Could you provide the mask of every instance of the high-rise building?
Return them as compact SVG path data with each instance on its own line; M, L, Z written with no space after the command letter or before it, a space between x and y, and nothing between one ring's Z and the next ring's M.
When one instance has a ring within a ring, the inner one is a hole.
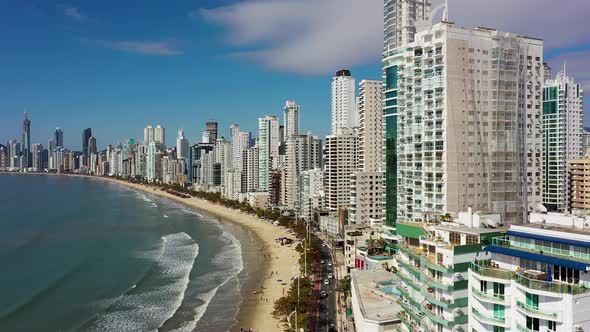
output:
M357 126L357 116L355 92L355 80L351 75L349 70L344 69L336 72L336 73L332 80L331 105L331 134L336 135L340 133L342 128L353 128Z
M429 19L431 3L429 0L384 0L384 52L403 46L408 43L413 42L416 31L416 25L417 21Z
M299 130L300 106L293 100L288 100L285 105L284 112L284 136L285 136L284 140L286 141L291 137L299 134Z
M23 158L23 168L27 168L32 166L31 146L30 137L31 133L30 130L31 122L28 118L28 115L25 111L23 122L22 140Z
M359 138L358 157L359 160L358 165L359 171L372 172L380 171L382 168L382 119L381 96L381 81L371 80L362 80L359 84L359 102L358 107L359 119L358 134Z
M400 267L397 274L400 280L401 299L398 303L402 309L400 316L401 320L400 331L434 331L443 332L466 331L502 331L492 327L476 329L467 328L467 322L472 316L472 312L468 311L468 303L472 300L467 298L470 286L480 288L480 283L471 285L467 283L469 262L479 259L484 260L491 256L482 250L482 245L486 243L490 237L502 234L495 228L477 228L457 223L440 224L424 223L399 223L397 227L398 249L397 261ZM496 302L490 302L490 307Z
M324 152L325 188L325 207L333 212L337 212L340 207L348 207L350 203L350 184L351 176L357 169L357 161L358 137L354 131L349 129L342 129L340 134L327 136L325 141Z
M33 143L31 157L32 155L32 163L31 167L36 171L42 171L43 169L43 145L41 144L34 144Z
M225 181L225 175L229 169L231 149L230 151L230 144L222 137L216 140L213 152L214 152L214 163L219 164L220 170L220 179L218 185L223 185Z
M273 115L269 115L263 118L259 118L259 140L258 144L259 160L258 164L259 170L258 181L259 179L259 191L265 191L269 190L270 171L278 168L279 144L279 125L278 118Z
M462 28L447 22L442 22L416 34L415 41L406 45L386 58L386 83L397 83L385 89L385 106L397 104L397 153L398 163L397 218L406 221L423 221L431 216L449 213L454 216L470 207L478 211L500 213L504 223L525 222L527 213L537 208L542 201L542 119L543 41L485 28ZM388 151L388 128L386 134L386 156ZM386 204L393 198L387 191ZM386 174L386 188L390 185ZM384 114L394 110L386 108Z
M176 145L177 147L177 158L180 159L187 159L189 151L189 143L188 139L184 136L184 132L183 129L179 129L178 134Z
M312 169L320 167L321 156L314 152L321 148L316 145L320 144L319 139L310 133L306 135L293 135L288 138L286 143L285 170L285 186L284 190L285 204L287 208L296 211L300 211L300 176L302 172Z
M568 193L569 201L569 206L567 206L567 210L577 214L587 215L590 211L590 156L586 155L584 158L578 159L573 159L568 161L568 178L570 182L568 183L569 195Z
M257 192L259 188L259 149L257 144L245 150L244 157L244 161L243 172L245 172L246 183L245 192Z
M157 179L156 177L157 157L156 159L157 149L156 144L154 141L150 142L148 147L146 164L147 168L147 177L148 181L153 181Z
M381 96L381 81L367 80L362 80L359 84L358 111L359 124L358 131L359 140L358 149L358 169L351 177L350 191L351 190L350 200L349 223L355 224L375 222L383 216L382 206L383 194L382 171L382 119Z
M15 140L13 139L8 141L9 161L9 167L14 168L20 168L20 167L21 145Z
M98 152L96 138L92 136L88 138L88 155L95 154Z
M581 138L582 144L581 142L582 146L581 148L583 157L584 156L586 156L590 154L590 149L589 151L590 145L590 128L584 127L582 134L582 140Z
M166 146L165 141L165 128L159 125L154 128L149 124L144 130L144 144L147 148L151 142L155 142L157 148L164 151Z
M415 27L417 21L424 20L430 16L431 7L430 1L426 0L384 0L384 45L382 57L383 78L383 114L383 128L384 132L383 145L384 199L382 203L384 210L384 223L386 231L394 231L397 218L397 171L397 138L398 114L397 106L398 84L398 64L393 61L393 56L402 51L406 44L414 41Z
M468 328L464 331L545 331L566 332L590 330L590 322L587 317L588 303L590 296L590 256L587 249L590 245L590 233L587 228L588 218L584 218L556 213L531 213L527 224L511 225L506 234L488 238L488 244L483 249L492 255L490 259L480 258L470 264L467 281L469 285L467 303Z
M148 126L144 128L144 144L145 146L149 146L150 143L154 141L154 128L150 125L148 125Z
M210 121L206 122L206 132L210 133L209 134L210 143L211 142L216 142L216 141L218 137L218 123L215 121Z
M324 171L320 168L316 168L301 172L300 179L301 183L300 190L299 217L307 221L311 221L312 215L312 211L323 207L324 203Z
M158 124L154 130L154 140L158 146L161 150L165 150L166 146L165 135L165 128L159 125Z
M9 152L7 147L1 144L0 145L0 169L5 169L9 167L10 166L9 157Z
M544 154L543 173L543 203L549 211L555 211L566 212L570 207L568 160L579 159L587 153L583 149L583 122L584 110L583 105L584 101L583 90L571 77L566 77L565 69L557 75L556 80L546 80L544 85L543 102L543 150Z
M55 144L55 147L64 147L63 136L63 130L59 128L56 128L53 139Z
M82 142L83 154L87 156L89 155L89 140L92 136L92 129L90 128L85 128L82 133Z

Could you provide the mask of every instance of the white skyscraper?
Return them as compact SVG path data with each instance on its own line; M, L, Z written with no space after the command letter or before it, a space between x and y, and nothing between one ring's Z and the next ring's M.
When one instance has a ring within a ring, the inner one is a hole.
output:
M145 146L149 146L151 142L154 142L154 128L150 125L148 125L148 126L144 128L144 144Z
M156 158L157 150L156 143L152 141L149 145L148 147L147 154L146 166L147 172L146 170L148 182L149 181L154 181L156 178Z
M348 207L350 203L350 184L351 176L357 169L357 160L358 137L352 129L343 129L340 134L327 136L324 148L324 154L325 162L324 166L325 172L325 180L326 208L334 212L338 211L339 207Z
M269 178L270 170L274 170L278 167L279 147L279 122L277 116L269 115L263 118L259 118L259 164L258 162L259 170L259 191L267 191L269 188Z
M323 207L324 201L324 172L322 169L316 168L308 170L302 172L300 176L301 185L300 186L300 190L299 217L308 221L310 221L312 216L312 209Z
M259 185L259 149L257 145L249 148L245 151L244 165L243 170L245 173L246 183L245 192L254 192L258 191Z
M397 105L397 201L398 219L404 221L423 221L432 215L448 213L455 215L471 207L475 210L501 214L504 223L524 222L527 213L542 203L542 115L543 41L485 28L461 28L445 21L415 35L415 40L385 60L396 72L386 72L390 76L398 76L385 91L385 105Z
M42 161L43 145L41 144L33 144L32 149L32 167L34 171L42 171L43 169L43 159Z
M566 212L570 207L570 176L568 160L579 159L586 154L584 147L585 132L583 128L584 116L584 97L582 88L571 77L567 77L565 71L560 72L554 80L549 79L545 81L543 97L543 142L545 163L543 163L543 203L548 210Z
M180 159L187 159L189 151L189 143L188 139L184 136L184 133L183 129L179 129L178 134L176 145L177 145L177 158Z
M331 115L331 134L335 135L340 133L342 128L353 128L357 126L357 117L355 91L355 79L351 75L350 70L338 70L332 80Z
M381 81L363 80L359 84L359 93L358 102L359 122L358 133L359 139L358 152L358 169L351 177L351 186L349 222L355 224L380 220L383 216L382 197L383 193L382 154L383 129L382 124Z
M300 106L293 100L288 100L285 105L284 112L284 130L285 142L291 137L299 134Z
M414 36L416 32L416 22L422 20L428 19L430 14L431 0L384 0L384 52L395 49L397 47L401 47L409 43L414 41Z
M165 139L165 128L164 128L159 125L155 128L154 129L154 141L155 141L158 146L159 144L160 149L164 150L166 146Z
M320 144L318 139L310 133L306 135L294 135L287 139L286 146L285 166L286 170L285 183L285 193L284 197L285 205L292 210L299 210L300 195L300 176L302 172L311 169L320 167L320 161L321 157L314 152L321 148L316 145Z

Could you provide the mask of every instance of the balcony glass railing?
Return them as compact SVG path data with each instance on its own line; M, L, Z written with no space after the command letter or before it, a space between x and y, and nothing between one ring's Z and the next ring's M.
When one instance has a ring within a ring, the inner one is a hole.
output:
M495 268L491 267L484 267L472 262L470 265L470 269L474 272L482 276L501 279L509 280L513 278L514 272L509 271Z
M484 298L496 301L500 301L504 302L507 298L506 294L501 294L484 292L474 287L472 287L472 291L477 295Z
M487 323L493 324L498 324L502 325L505 323L506 319L505 317L491 315L483 313L474 308L472 308L472 312L476 318L477 317Z
M517 307L519 308L526 313L534 315L541 316L546 319L549 319L554 320L558 318L558 313L553 311L541 310L536 306L532 306L518 300L517 303Z
M525 287L530 289L551 292L565 294L578 294L586 292L590 290L590 289L579 285L570 284L553 282L541 280L537 280L528 278L521 274L515 273L515 279L517 283Z

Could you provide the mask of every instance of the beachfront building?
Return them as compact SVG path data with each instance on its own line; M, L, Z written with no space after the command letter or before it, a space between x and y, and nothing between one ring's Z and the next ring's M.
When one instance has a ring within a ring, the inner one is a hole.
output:
M401 306L397 303L399 294L399 290L395 287L398 281L392 273L382 270L368 271L354 270L351 273L352 310L354 318L354 326L356 331L369 332L386 332L399 330L401 322L400 318Z
M575 82L573 78L566 76L565 70L560 72L554 80L545 80L543 96L543 141L545 162L543 166L543 204L550 211L558 211L563 212L568 211L571 199L569 187L570 183L568 167L568 160L579 159L587 153L583 149L583 91L580 85Z
M351 75L350 70L343 69L336 72L332 80L331 95L331 135L336 135L340 134L342 129L351 129L357 127L357 114L356 105L355 80Z
M357 172L350 175L350 200L349 223L354 224L368 224L372 222L382 223L383 216L382 201L383 197L382 192L382 172L378 171L371 172Z
M590 219L554 213L530 213L530 224L511 225L505 236L492 238L492 243L483 249L492 255L489 260L481 259L471 265L469 273L469 331L547 331L566 332L590 330L590 319L588 313L590 306Z
M398 291L402 293L400 303L403 309L400 314L403 324L401 331L472 331L467 329L468 315L468 266L476 259L485 259L491 257L483 252L482 247L490 238L501 234L499 229L478 227L473 221L473 214L468 213L465 221L428 223L397 222L398 247L399 251L397 261L399 268L397 275L402 281ZM480 331L493 331L491 330L476 330Z
M356 253L357 243L371 239L378 238L379 234L371 225L365 224L351 224L344 226L344 263L346 267L348 273L353 269L358 267L358 263L356 259Z
M7 147L1 144L0 145L0 169L3 170L7 169L9 166L9 155Z
M284 202L281 204L286 206L289 210L300 212L301 207L299 204L301 200L301 174L305 171L319 168L321 164L321 154L317 154L317 150L321 150L321 141L310 133L303 135L299 134L290 136L286 142L286 149L284 165L285 172L284 185Z
M29 120L28 115L25 111L24 116L22 134L22 144L23 168L28 168L32 166L31 143L30 139L31 133L30 129L31 123L30 118Z
M350 176L350 208L349 223L368 223L372 220L382 219L383 211L382 202L383 198L382 167L382 120L381 97L381 81L362 80L359 85L358 112L359 123L358 130L358 145L357 152L358 166L356 172Z
M176 144L177 150L176 149L178 159L187 159L189 151L189 140L185 137L183 129L179 129L178 134L177 140Z
M258 186L259 191L269 191L270 171L278 168L279 144L279 122L277 117L273 115L269 115L259 119L258 162Z
M543 41L486 28L465 28L443 21L416 33L414 41L390 52L386 58L386 72L385 105L396 105L397 123L397 187L397 221L422 221L431 213L449 213L454 216L472 206L474 210L498 212L506 223L516 223L525 221L527 213L537 208L542 201L542 119ZM387 192L386 205L395 196ZM393 185L386 174L386 187ZM389 138L389 129L386 129L386 142Z
M392 242L396 242L395 225L397 220L398 172L398 152L397 148L398 116L398 70L400 61L396 61L397 55L404 51L407 44L414 41L414 36L416 31L415 22L426 19L430 16L431 6L430 0L410 0L406 1L390 0L384 0L384 42L382 56L382 73L383 89L382 96L383 118L382 169L384 173L383 184L383 202L382 200L384 225L382 237Z
M569 208L572 213L587 215L590 210L590 156L586 156L585 158L579 159L574 159L569 161L569 175L570 183L569 187L570 191L570 204Z
M350 196L351 176L357 169L357 157L358 137L353 130L346 128L340 128L340 134L327 136L324 149L325 188L326 200L326 208L335 213L339 208L350 206Z
M43 145L41 144L33 144L32 147L31 158L32 156L32 162L31 167L32 165L33 170L38 172L43 170Z
M324 206L324 171L320 168L315 168L301 172L300 181L301 181L299 211L299 218L307 221L311 221L313 210L321 208Z

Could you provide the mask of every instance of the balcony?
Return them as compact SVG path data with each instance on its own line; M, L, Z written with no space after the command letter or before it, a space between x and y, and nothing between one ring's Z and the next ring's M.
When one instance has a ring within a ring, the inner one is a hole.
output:
M579 285L565 283L555 282L543 280L538 280L529 278L520 273L515 273L515 279L518 284L530 290L534 290L557 293L564 294L579 294L584 293L589 291L590 289Z
M486 277L498 279L509 280L513 279L514 272L502 269L496 268L490 265L488 266L482 266L472 262L470 264L470 269L475 273L481 276Z
M507 321L506 317L503 317L495 316L483 313L474 308L472 308L472 312L475 317L480 321L483 323L488 324L504 327L506 325Z
M483 292L478 289L474 287L472 287L472 291L475 296L480 300L486 302L494 303L499 304L504 304L509 297L507 295L503 294L499 294Z
M519 311L528 316L536 318L543 319L552 320L560 322L561 320L561 316L559 312L555 311L540 310L538 307L532 306L518 300L517 301L517 307Z
M435 278L431 276L426 273L422 274L422 279L425 283L434 288L436 288L445 291L452 291L454 287L454 283L449 283L449 282L442 279Z

